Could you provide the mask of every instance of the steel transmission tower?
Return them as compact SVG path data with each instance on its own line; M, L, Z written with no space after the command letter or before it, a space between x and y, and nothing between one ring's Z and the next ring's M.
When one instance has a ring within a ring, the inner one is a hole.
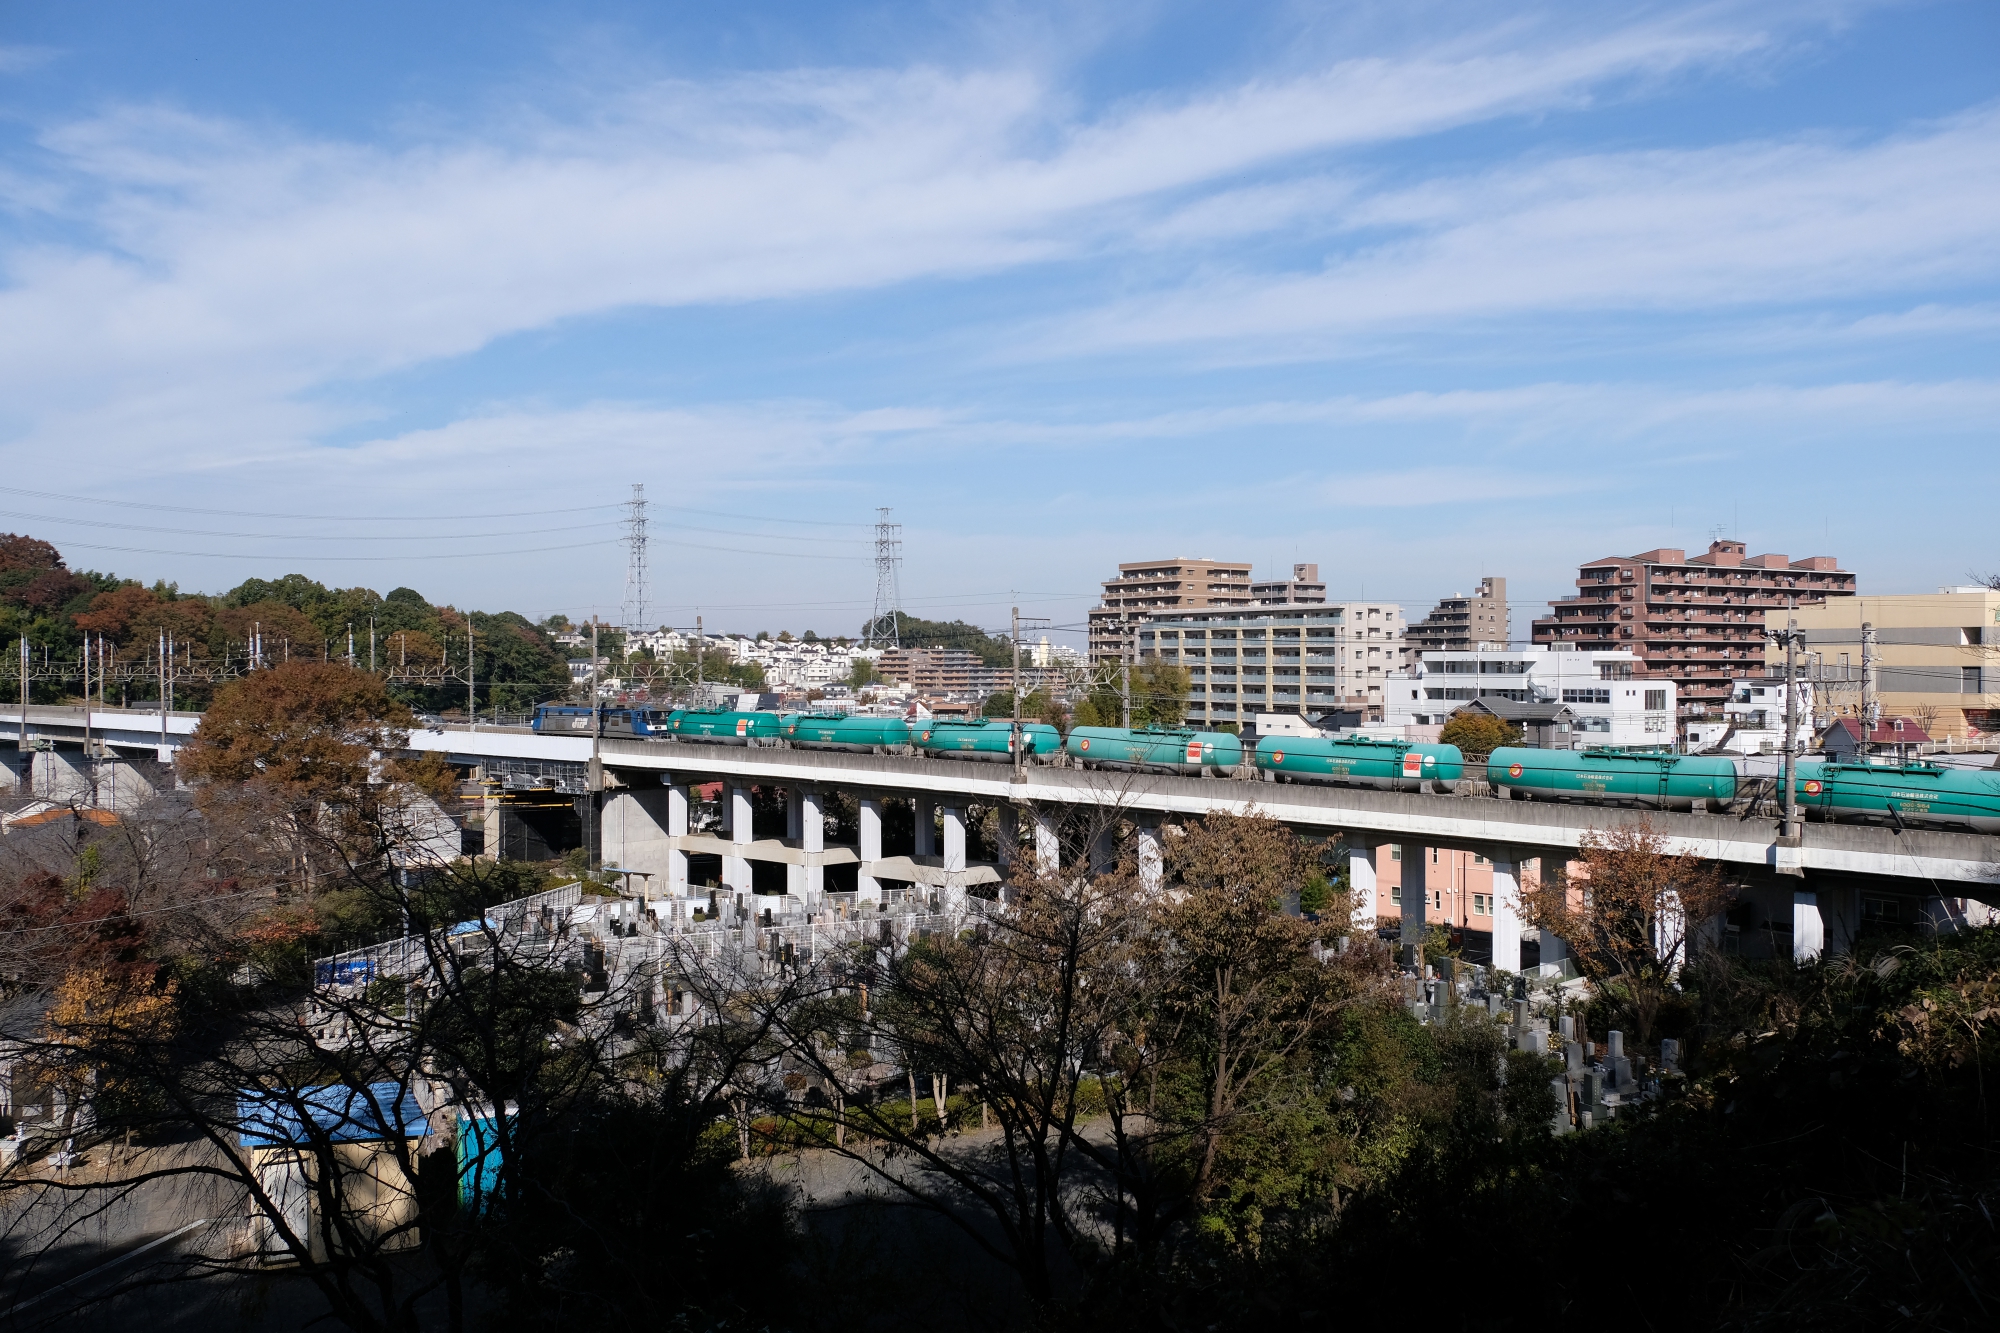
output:
M864 647L900 647L899 630L900 595L899 582L901 555L900 525L889 521L891 509L878 508L875 543L876 588L873 611L864 638Z
M642 633L648 629L647 544L646 502L643 484L633 484L632 497L626 504L628 515L626 519L628 550L628 566L621 611L623 624L632 633Z

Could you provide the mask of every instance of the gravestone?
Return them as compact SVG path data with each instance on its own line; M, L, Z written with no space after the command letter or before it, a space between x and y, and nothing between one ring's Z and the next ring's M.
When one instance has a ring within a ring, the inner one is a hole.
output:
M1663 1038L1660 1044L1660 1056L1662 1067L1667 1070L1677 1071L1680 1057L1680 1044L1677 1039Z
M1576 1073L1583 1071L1583 1059L1584 1053L1581 1044L1571 1041L1565 1044L1564 1050L1567 1072Z
M1615 1030L1608 1032L1608 1053L1611 1058L1615 1059L1625 1055L1622 1031Z

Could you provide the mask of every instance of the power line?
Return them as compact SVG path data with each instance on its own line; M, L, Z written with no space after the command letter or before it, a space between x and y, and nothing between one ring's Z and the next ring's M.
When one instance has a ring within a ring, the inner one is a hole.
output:
M135 548L80 542L65 542L71 548L177 557L212 558L239 560L291 560L305 562L380 562L485 558L581 549L621 544L621 538L600 541L533 548L510 548L506 550L369 556L342 556L294 553L278 555L255 552L231 552L179 551L150 548Z
M351 521L440 521L527 517L549 514L590 512L619 508L617 503L604 504L558 509L546 508L498 513L472 514L461 513L424 515L376 514L363 515L322 513L302 514L198 508L185 505L110 500L0 485L0 492L89 505L235 517Z

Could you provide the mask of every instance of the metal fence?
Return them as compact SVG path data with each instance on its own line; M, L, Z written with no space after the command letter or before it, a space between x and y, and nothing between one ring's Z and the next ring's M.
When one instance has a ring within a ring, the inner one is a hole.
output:
M432 950L446 948L455 934L490 933L499 937L535 935L545 912L566 914L580 904L582 892L578 882L508 901L486 909L481 917L428 935L407 935L314 960L313 973L316 986L363 986L380 979L409 980L430 970Z

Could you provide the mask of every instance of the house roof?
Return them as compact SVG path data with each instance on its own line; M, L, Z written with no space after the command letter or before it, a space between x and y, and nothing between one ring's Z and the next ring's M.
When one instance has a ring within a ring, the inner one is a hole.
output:
M332 1142L366 1142L398 1137L413 1138L425 1136L428 1122L413 1094L392 1081L367 1084L364 1091L340 1084L299 1090L246 1090L238 1094L237 1112L240 1141L246 1147L307 1147L321 1139Z
M59 822L66 817L102 826L111 826L119 822L114 812L90 807L76 807L63 803L40 801L4 818L5 825L11 829L36 827Z
M1505 720L1515 722L1551 722L1572 720L1576 714L1567 705L1557 702L1535 702L1515 701L1497 697L1476 700L1466 705L1466 709L1482 711Z
M1905 717L1879 719L1872 733L1865 738L1870 743L1909 744L1927 742L1931 739L1923 728L1913 719ZM1823 738L1838 731L1855 744L1862 743L1862 725L1858 719L1840 718L1832 722L1822 734Z

